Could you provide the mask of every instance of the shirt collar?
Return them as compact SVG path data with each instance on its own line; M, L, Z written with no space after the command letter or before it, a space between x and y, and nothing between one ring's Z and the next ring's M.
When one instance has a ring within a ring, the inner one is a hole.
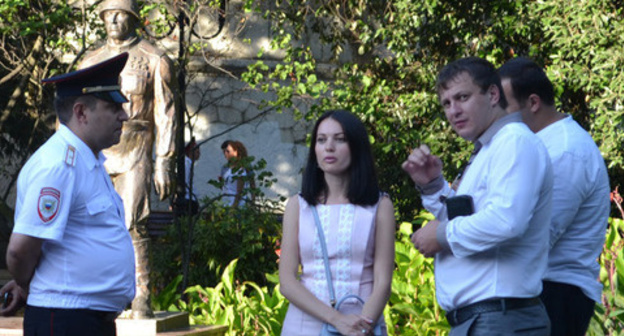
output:
M83 161L86 165L89 170L92 170L96 166L103 165L106 158L101 151L97 158L87 144L74 133L66 126L62 124L60 124L59 128L56 132L67 141L69 145L73 146L79 154Z
M490 142L493 137L505 126L508 124L518 122L522 122L521 116L519 112L516 112L509 114L499 118L493 122L491 126L475 141L475 147L480 147Z
M567 114L565 114L565 116L559 120L556 121L548 125L542 129L538 132L537 133L538 135L546 133L548 133L550 129L554 129L558 126L555 125L557 125L569 122L572 120L573 120L571 115Z

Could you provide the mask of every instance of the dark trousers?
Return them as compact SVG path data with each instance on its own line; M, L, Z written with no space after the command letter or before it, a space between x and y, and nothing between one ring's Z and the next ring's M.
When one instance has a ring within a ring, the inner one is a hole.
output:
M590 320L593 315L595 306L595 302L586 296L579 287L572 285L562 283L547 281L543 281L543 291L540 297L544 304L551 322L551 336L566 336L585 335L589 325Z
M118 313L112 312L107 312L84 309L65 309L37 307L28 305L25 310L24 317L24 336L78 336L82 335L97 336L116 336L116 330L115 319Z
M515 309L496 311L476 314L466 321L458 325L453 326L450 331L449 336L535 336L548 336L550 333L550 322L543 304L539 304L521 308Z

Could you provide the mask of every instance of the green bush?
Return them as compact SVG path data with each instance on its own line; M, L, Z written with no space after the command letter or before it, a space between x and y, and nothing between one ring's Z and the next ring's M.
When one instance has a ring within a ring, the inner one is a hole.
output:
M213 287L203 287L198 285L190 287L186 290L189 298L188 303L179 300L180 310L190 312L192 324L215 324L228 326L227 336L242 335L280 335L281 325L286 313L288 303L279 291L279 286L261 287L254 283L249 281L240 282L236 281L234 275L238 260L233 260L224 270L220 283ZM277 275L267 276L275 281L277 280Z
M187 284L206 286L216 286L219 282L221 273L232 260L239 259L234 277L238 282L249 281L263 285L268 284L264 274L276 272L281 226L278 213L277 202L266 199L261 190L275 182L270 172L263 171L266 163L263 159L254 164L251 156L244 165L255 173L243 179L255 179L257 186L246 191L255 195L255 201L238 208L223 206L219 200L223 195L203 200L199 216L179 218L175 224L169 227L166 235L155 242L153 252L153 275L154 291L158 292L182 274L179 284L183 286ZM212 180L211 183L219 187L222 182Z
M242 335L280 335L281 325L288 307L288 302L279 292L278 278L277 273L265 275L269 282L269 286L260 286L250 281L237 281L234 276L238 261L234 260L225 268L218 284L212 287L192 286L187 289L188 301L176 300L175 285L169 286L168 291L164 291L153 301L173 311L186 311L190 313L192 324L219 324L228 326L227 336ZM447 335L450 328L444 316L444 312L437 304L435 294L435 285L433 269L433 259L424 257L416 251L409 239L412 232L412 226L419 226L433 218L429 213L421 212L414 222L400 224L396 245L396 266L393 276L392 291L389 303L383 312L389 329L389 335ZM605 286L602 304L596 306L595 315L591 322L587 335L623 335L624 323L624 243L623 235L624 220L611 218L604 251L600 258L601 268L601 280Z
M175 290L180 280L180 276L153 300L154 306L165 308L171 311L185 311L190 313L192 324L219 324L228 326L227 336L242 335L280 335L281 325L288 307L288 302L279 292L278 277L277 272L265 275L269 282L269 286L260 286L251 281L235 281L236 268L240 267L240 261L234 260L225 268L218 284L211 286L194 285L186 289L187 301L181 300ZM426 259L415 250L409 239L412 232L412 223L403 223L400 227L396 244L396 268L394 273L391 298L384 312L390 335L436 335L449 329L442 311L435 302L433 268L432 259ZM425 221L431 219L430 214L423 212L417 219L415 224L420 225Z
M414 247L410 240L410 236L413 232L412 227L416 225L419 227L426 221L433 219L431 214L423 212L414 223L402 223L399 228L398 239L395 246L396 252L395 260L396 266L393 276L392 291L389 303L386 308L384 314L391 335L438 335L449 330L449 326L444 317L444 313L437 304L435 293L435 284L433 270L433 259L423 257Z
M330 108L345 108L357 114L366 125L372 139L382 188L392 194L402 196L394 201L399 221L411 221L421 209L420 200L413 185L399 167L410 149L424 143L444 161L445 176L455 176L461 164L469 158L470 146L453 132L445 118L434 89L436 76L442 66L453 60L466 56L480 56L499 66L516 55L531 57L544 66L557 91L557 106L562 112L569 113L593 135L607 163L611 181L621 181L624 174L624 131L624 71L624 55L623 51L624 17L621 1L587 0L580 7L563 0L520 1L407 0L379 1L330 0L309 2L296 0L280 1L278 7L266 6L264 2L246 0L246 8L264 14L271 30L270 49L285 55L275 67L260 57L240 78L252 88L271 93L273 98L262 103L281 111L289 111L313 120L323 111ZM320 75L327 64L335 66L332 78ZM311 47L310 36L318 37L320 46Z
M601 266L600 279L604 286L602 297L602 303L596 306L595 313L588 331L587 335L624 335L624 251L623 253L624 243L623 235L624 229L624 220L616 218L610 218L609 223L604 250L599 259Z

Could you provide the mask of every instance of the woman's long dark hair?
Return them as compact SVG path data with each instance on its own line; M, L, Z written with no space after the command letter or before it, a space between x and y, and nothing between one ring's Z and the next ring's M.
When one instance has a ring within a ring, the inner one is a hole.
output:
M351 163L348 170L350 176L349 180L347 197L350 203L357 205L375 205L378 201L380 192L370 143L364 124L353 114L344 110L331 110L324 113L317 121L314 127L306 166L303 177L301 194L308 204L315 205L319 203L319 198L327 198L328 188L324 178L324 172L319 168L315 151L318 129L321 122L328 118L335 120L341 125L349 146L351 157Z

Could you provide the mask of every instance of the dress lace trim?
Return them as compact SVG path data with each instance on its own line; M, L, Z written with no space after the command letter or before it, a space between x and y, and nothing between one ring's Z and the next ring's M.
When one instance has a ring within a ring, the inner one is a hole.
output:
M322 227L327 241L329 241L332 233L336 232L337 236L336 239L337 243L334 250L329 242L328 245L330 259L335 261L334 267L332 267L332 272L334 288L337 297L341 297L350 293L351 261L351 243L352 231L354 226L355 210L355 206L351 204L345 204L343 205L321 205L317 206ZM329 299L328 287L325 272L321 247L317 232L314 242L313 248L314 254L313 278L312 291L317 297L322 298ZM338 223L334 223L330 224L330 220L332 211L338 211ZM331 230L330 225L337 225L337 229Z

